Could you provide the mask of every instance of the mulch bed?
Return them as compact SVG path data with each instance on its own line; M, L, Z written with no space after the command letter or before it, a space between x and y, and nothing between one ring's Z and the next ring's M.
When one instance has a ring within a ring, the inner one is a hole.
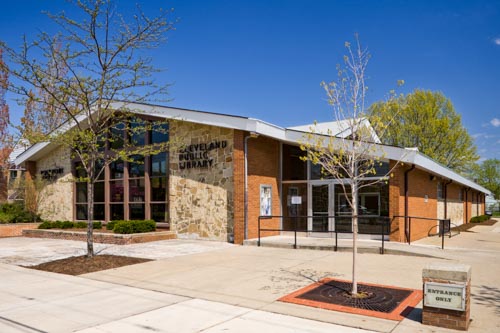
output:
M459 226L451 228L453 229L451 230L466 232L474 232L468 230L476 226L491 226L498 222L497 221L493 219L489 219L489 220L483 222L477 223L471 223L463 224Z
M96 255L90 259L84 256L71 257L41 264L34 266L24 266L28 268L57 273L72 275L79 275L109 269L115 268L151 261L150 259L136 258L123 256L107 255Z

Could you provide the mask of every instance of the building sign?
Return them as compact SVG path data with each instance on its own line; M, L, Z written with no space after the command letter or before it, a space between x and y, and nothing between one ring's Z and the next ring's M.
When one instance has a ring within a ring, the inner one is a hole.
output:
M302 204L302 197L300 196L292 196L291 199L291 204L299 205Z
M63 174L64 173L64 169L62 168L56 168L52 169L42 170L40 172L43 180L54 180L58 178L58 176Z
M465 311L465 285L449 284L429 282L424 283L424 305L431 307L455 310L460 311Z
M192 144L180 150L179 157L179 169L185 169L210 168L213 166L214 161L209 152L216 149L223 149L227 147L227 140L221 141L215 141L207 143Z

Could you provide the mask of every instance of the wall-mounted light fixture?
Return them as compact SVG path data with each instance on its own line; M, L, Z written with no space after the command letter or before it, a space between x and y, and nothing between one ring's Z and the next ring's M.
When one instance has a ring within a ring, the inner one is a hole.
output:
M430 180L432 181L434 181L438 178L434 175L430 175Z

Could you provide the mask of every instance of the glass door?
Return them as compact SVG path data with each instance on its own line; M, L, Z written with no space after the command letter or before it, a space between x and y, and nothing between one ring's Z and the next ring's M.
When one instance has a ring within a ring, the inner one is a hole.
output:
M312 220L309 229L313 231L329 231L329 220L328 216L330 215L330 188L329 184L320 184L318 185L311 185L312 205Z

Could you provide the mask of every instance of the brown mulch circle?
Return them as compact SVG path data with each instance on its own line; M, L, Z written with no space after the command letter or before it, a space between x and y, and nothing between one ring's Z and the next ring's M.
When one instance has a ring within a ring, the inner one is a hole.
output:
M483 222L477 223L469 223L463 224L459 226L451 228L453 229L452 230L456 231L469 232L473 232L468 230L476 226L491 226L498 222L497 221L493 219L489 219L489 220Z
M91 258L87 258L84 254L84 256L71 257L40 264L35 266L23 266L27 268L51 272L72 275L79 275L109 269L121 267L145 262L152 261L149 259L128 257L124 256L106 255L96 255Z

